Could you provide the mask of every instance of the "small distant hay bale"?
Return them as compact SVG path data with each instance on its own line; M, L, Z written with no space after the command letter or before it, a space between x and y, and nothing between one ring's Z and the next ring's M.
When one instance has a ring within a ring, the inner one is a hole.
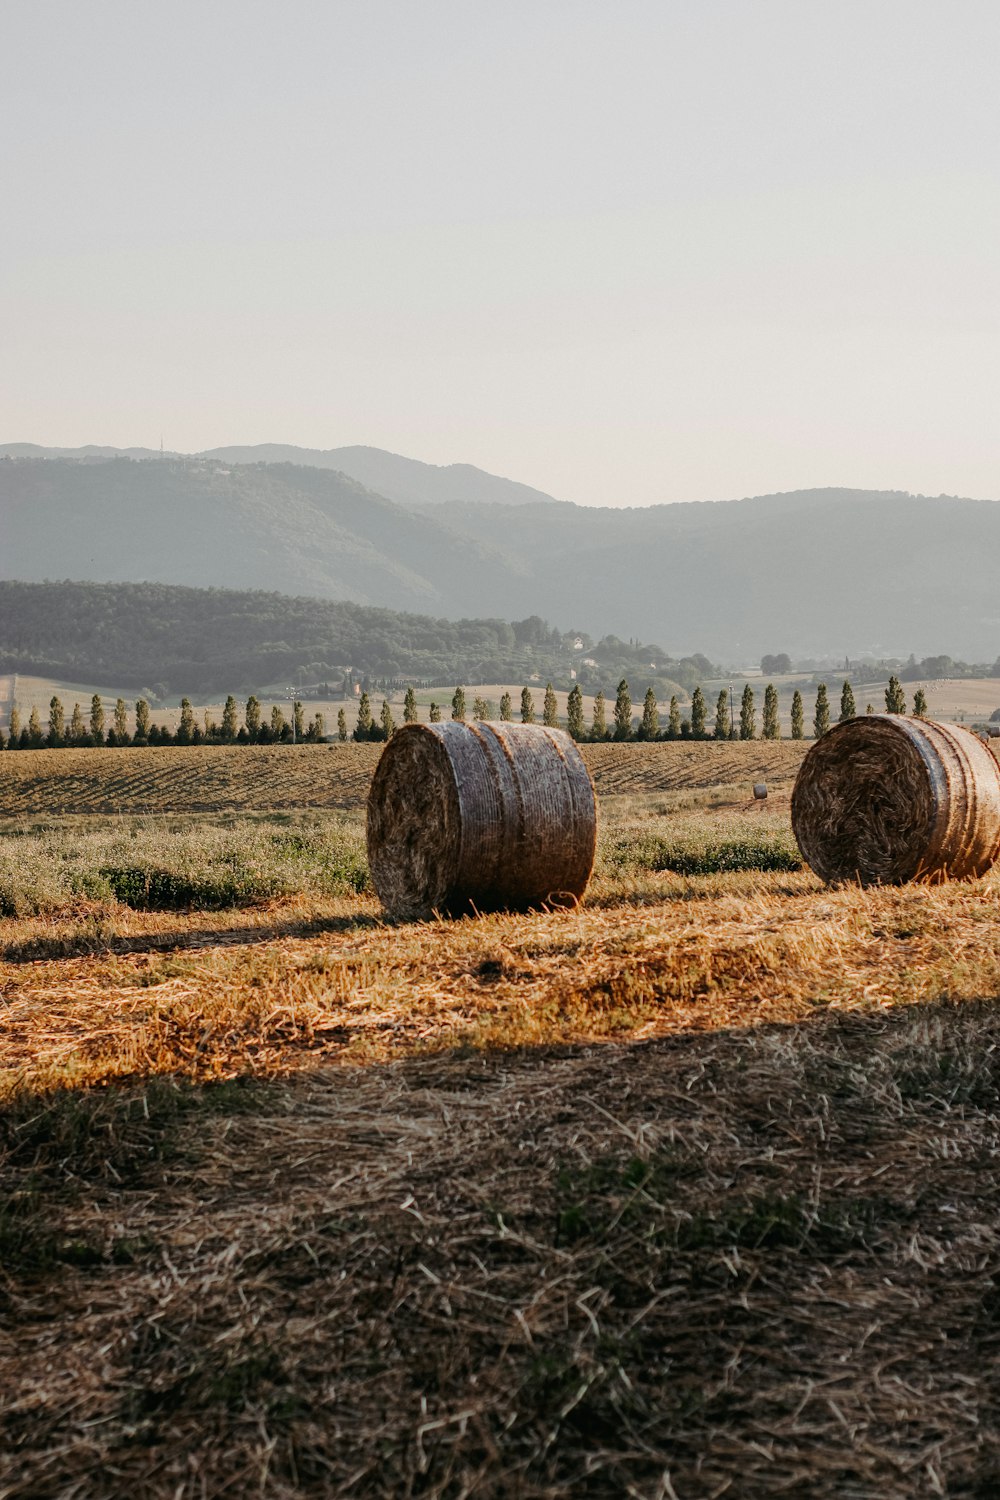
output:
M374 886L388 914L401 919L425 918L436 912L453 915L471 911L518 910L575 904L584 894L594 863L597 823L595 794L589 772L574 742L566 733L542 725L450 722L404 726L387 744L373 778L367 809L368 858Z
M896 715L868 715L839 724L809 749L794 784L791 807L793 831L805 861L825 882L858 881L864 886L980 877L1000 855L1000 768L991 752L967 729Z
M763 782L753 783L753 796L755 800L760 801L766 800L768 793L766 783Z

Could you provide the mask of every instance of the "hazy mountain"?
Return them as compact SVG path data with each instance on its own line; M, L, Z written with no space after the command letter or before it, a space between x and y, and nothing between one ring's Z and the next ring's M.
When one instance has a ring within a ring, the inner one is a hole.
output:
M260 463L273 464L288 463L336 471L350 477L381 496L407 506L423 506L454 502L495 503L514 505L541 502L556 504L552 497L529 486L490 474L469 464L432 465L372 447L350 446L327 450L309 449L283 444L218 447L195 455L168 453L167 458L194 457L241 465ZM147 448L121 449L94 445L78 448L47 448L29 443L0 444L0 455L87 460L117 457L139 458L160 458L160 451Z
M556 503L551 496L518 482L496 476L468 464L436 466L371 447L351 446L327 450L304 449L288 445L267 444L257 446L208 449L200 456L233 463L286 462L336 470L353 478L374 492L404 505L417 506L456 502L520 505L539 502Z
M448 615L542 616L585 631L654 640L678 656L698 650L727 661L750 661L769 650L799 655L937 653L983 662L1000 653L1000 505L984 501L838 489L814 490L720 503L609 510L543 501L513 506L464 499L417 511L395 503L330 470L287 464L232 465L206 460L42 462L0 460L0 574L29 581L57 577L112 581L146 579L189 585L268 589Z

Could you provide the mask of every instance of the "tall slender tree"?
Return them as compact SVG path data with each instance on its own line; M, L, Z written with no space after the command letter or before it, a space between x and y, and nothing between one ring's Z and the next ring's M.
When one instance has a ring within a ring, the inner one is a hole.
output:
M668 720L667 735L668 740L677 740L681 734L681 714L678 699L676 695L670 697Z
M591 739L597 743L607 739L606 705L605 695L600 689L594 699L592 717Z
M659 737L659 718L657 701L654 689L650 686L647 690L644 699L642 716L639 731L639 738L644 741L656 741Z
M307 732L307 739L318 744L325 739L325 718L323 713L317 710L314 715L313 719Z
M33 749L40 749L43 744L43 735L40 717L36 705L33 705L29 717L26 734L28 746Z
M613 738L617 741L629 741L632 737L632 702L628 682L624 677L618 685L614 715L614 726Z
M840 709L839 722L844 723L856 716L857 712L855 699L850 681L845 680L842 687Z
M913 707L913 712L914 716L922 718L926 717L928 709L926 694L923 688L918 688L914 694Z
M225 701L222 718L221 733L223 740L228 743L234 743L239 731L237 703L234 696L230 694Z
M16 748L19 743L22 730L22 726L20 712L16 706L12 706L9 723L9 740L10 748Z
M367 692L362 692L359 702L357 721L353 736L356 741L365 741L370 739L373 726L370 698Z
M897 676L891 675L885 694L886 712L893 714L906 714L906 699L904 690Z
M86 744L87 738L86 726L80 704L75 702L70 722L69 733L70 743L75 746L82 746Z
M752 688L748 682L743 689L741 703L739 737L743 741L756 739L756 712L754 702L754 694Z
M691 708L691 736L702 741L706 736L707 706L703 691L700 685L695 687L692 697Z
M557 727L558 723L557 712L557 700L551 681L546 687L543 703L543 724L548 727Z
M479 695L474 696L473 713L473 718L477 721L483 722L491 720L493 716L491 703L486 699Z
M567 705L567 729L572 738L576 741L581 741L585 735L583 697L579 684L575 683L568 694Z
M441 722L442 712L440 705L435 702L431 702L429 710L429 722L433 723L437 723Z
M396 730L395 722L388 701L384 699L382 703L380 718L383 740L388 741L392 737Z
M416 723L418 719L418 712L416 699L414 690L412 686L408 686L405 693L403 708L403 716L404 724Z
M177 744L190 745L195 739L195 723L192 705L188 697L182 697L180 705L180 718L176 736Z
M296 742L301 742L305 737L304 709L301 701L295 700L293 703L293 714L292 718L293 732L293 737Z
M113 725L116 742L119 746L127 745L129 741L128 720L126 702L119 696L116 700L113 718Z
M511 722L513 718L513 706L511 696L509 691L505 691L502 696L500 702L500 720L503 722Z
M817 691L814 718L814 735L817 740L823 737L830 730L830 714L827 687L825 683L821 683Z
M348 738L348 730L346 714L344 709L340 708L338 712L337 721L337 737L340 742L346 742Z
M247 701L245 711L245 725L251 742L255 742L258 738L261 730L262 712L259 700L255 695L251 695Z
M801 741L804 737L804 707L801 693L797 688L793 694L791 713L791 739Z
M50 699L47 742L50 747L59 747L65 742L65 720L64 709L61 701L56 695Z
M90 717L90 734L93 745L102 745L104 741L104 732L105 718L103 705L100 694L92 695Z
M780 740L779 704L777 691L772 682L768 683L765 690L762 737L766 740Z
M527 686L522 688L521 699L521 722L525 724L535 723L535 713L533 696Z
M730 722L727 689L721 689L717 697L715 717L714 736L715 740L728 740L730 736Z
M456 689L452 699L452 708L451 717L453 721L464 722L466 715L466 700L464 687L459 685Z

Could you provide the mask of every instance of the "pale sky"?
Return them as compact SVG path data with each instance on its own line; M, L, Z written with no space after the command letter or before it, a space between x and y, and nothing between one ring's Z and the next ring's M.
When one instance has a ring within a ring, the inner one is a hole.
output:
M436 463L468 462L582 503L615 505L713 499L828 484L1000 497L1000 87L1000 6L992 0L253 0L3 0L0 21L0 441L165 446L185 452L227 443L370 444Z

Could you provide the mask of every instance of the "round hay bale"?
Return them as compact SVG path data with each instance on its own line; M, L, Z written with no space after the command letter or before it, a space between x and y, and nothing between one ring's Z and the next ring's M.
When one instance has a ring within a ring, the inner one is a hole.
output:
M542 725L449 722L405 725L387 744L373 778L367 806L367 844L372 881L387 913L398 918L423 918L437 912L448 914L573 904L583 895L592 870L596 844L596 801L591 777L574 742L566 733Z
M762 801L766 800L768 793L766 783L763 782L753 783L753 797L755 800Z
M837 725L811 747L801 765L791 796L792 827L803 857L814 872L827 882L855 880L868 885L978 877L987 871L1000 853L1000 767L991 752L967 729L896 715L869 715Z

